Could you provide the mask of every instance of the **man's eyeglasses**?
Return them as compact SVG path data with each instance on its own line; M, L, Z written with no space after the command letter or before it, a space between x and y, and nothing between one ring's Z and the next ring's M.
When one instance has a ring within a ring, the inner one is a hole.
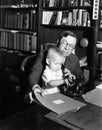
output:
M75 45L72 45L70 44L66 41L61 41L61 44L65 46L67 47L65 48L70 48L68 49L73 50L75 47Z

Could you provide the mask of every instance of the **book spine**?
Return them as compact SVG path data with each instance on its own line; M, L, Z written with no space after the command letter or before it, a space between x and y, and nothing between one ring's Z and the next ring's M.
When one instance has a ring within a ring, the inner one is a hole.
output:
M72 25L75 26L77 25L77 21L78 9L73 9L72 14Z
M34 36L34 34L31 38L31 50L32 52L36 52L37 48L37 36Z
M102 10L100 10L100 27L102 27Z
M61 24L62 16L62 11L58 11L57 13L56 22L55 20L55 25L60 25Z

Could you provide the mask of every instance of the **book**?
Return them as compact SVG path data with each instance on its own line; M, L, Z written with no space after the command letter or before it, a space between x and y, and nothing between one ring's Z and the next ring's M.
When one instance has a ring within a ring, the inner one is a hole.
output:
M73 9L72 12L72 25L75 26L77 25L77 19L78 13L78 9Z
M24 34L24 45L23 50L26 51L27 51L27 34Z
M71 111L76 110L76 111L80 109L81 107L86 106L86 104L81 102L69 97L59 93L49 94L50 95L41 96L41 94L36 92L35 93L36 98L38 101L39 102L44 106L50 110L54 112L59 115L61 115L69 111Z
M100 27L102 27L102 10L100 10Z
M55 11L43 11L42 20L42 24L50 24L50 20L52 19L54 12Z
M34 9L32 13L33 13L32 23L33 21L32 25L33 23L32 28L35 32L37 29L37 15L35 10Z
M87 12L87 26L90 27L91 25L91 21L89 12Z
M26 41L27 39L26 46L26 51L29 51L27 52L31 51L31 35L28 35L27 33L26 38L27 36Z
M86 10L83 10L82 15L82 26L87 26L88 13Z
M18 11L17 16L17 29L20 29L20 16L21 18L20 14L21 15Z
M24 49L24 34L21 34L20 37L19 42L20 44L19 49L23 51Z
M49 7L54 7L55 6L55 2L58 0L54 1L56 0L49 0Z
M16 46L16 49L19 50L20 48L20 34L18 32L16 36L17 36L16 40L17 40L16 44L17 42Z
M0 3L0 5L12 5L12 0L1 0Z
M91 6L92 5L92 1L90 0L84 0L84 4L83 2L84 6Z
M17 42L17 35L18 34L14 33L14 49L16 49L16 48L17 44L16 46Z
M70 0L62 0L61 5L62 3L61 7L66 7L70 5Z
M72 19L73 15L72 17L72 11L69 11L68 16L68 24L66 25L72 25Z
M44 0L43 3L43 7L49 7L49 4L50 0Z
M63 25L67 25L68 23L68 17L69 11L63 11L62 13L62 17L61 24Z
M32 52L36 52L37 48L37 36L34 36L34 34L31 38L31 50Z
M55 25L55 23L57 16L57 11L54 11L49 23L51 25Z
M78 26L82 26L82 15L83 9L79 9L78 14L78 18L77 22Z
M14 27L16 30L18 26L17 17L17 13L14 13Z
M55 21L55 25L60 25L61 24L62 16L62 11L58 11L57 14L56 20Z
M9 38L8 43L8 47L11 49L15 48L14 47L14 33L8 33L9 36L7 37Z
M37 26L36 22L37 18L36 15L36 11L35 10L31 10L30 13L30 17L29 22L30 24L29 25L31 30L36 30L36 26Z
M23 16L23 29L29 29L29 13L27 12L28 13L24 13ZM22 18L22 15L21 16Z
M69 0L69 4L67 5L72 6L78 6L78 0Z
M84 0L79 0L79 6L83 6L84 4Z

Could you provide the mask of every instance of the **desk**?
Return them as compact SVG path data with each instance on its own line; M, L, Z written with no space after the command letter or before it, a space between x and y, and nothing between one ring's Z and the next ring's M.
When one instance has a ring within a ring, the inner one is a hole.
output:
M46 115L45 114L45 118L51 122L51 121L65 128L65 129L80 130L102 130L102 107L99 107L89 103L87 103L87 106L83 107L77 111L75 112L68 112L62 115L60 115L60 116L52 112L51 112ZM50 126L49 127L50 129Z
M102 130L102 107L100 107L93 105L89 103L88 102L87 106L83 107L77 111L75 112L68 112L60 116L50 111L47 111L46 108L42 107L42 105L41 105L36 102L36 104L32 105L33 106L19 113L15 114L12 116L7 118L7 119L0 121L0 130L35 130L36 125L35 120L35 116L36 108L38 111L38 107L41 108L41 111L45 110L44 111L43 115L45 118L49 123L46 123L45 121L45 129L43 130L59 130L60 126L62 129L63 127L68 130L70 129L75 130ZM57 124L56 126L52 126L53 124L54 121L54 125ZM46 126L47 124L48 128L46 128ZM46 115L44 114L47 113ZM54 128L56 129L53 129Z

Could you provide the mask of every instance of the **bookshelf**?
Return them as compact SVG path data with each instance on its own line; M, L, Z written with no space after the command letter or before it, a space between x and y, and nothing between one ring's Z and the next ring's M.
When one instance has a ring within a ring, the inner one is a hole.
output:
M58 38L62 32L63 31L67 30L71 30L77 34L79 41L78 39L78 44L76 48L77 52L76 53L81 59L81 56L87 56L88 62L88 67L90 70L90 81L94 81L96 74L97 56L97 50L96 45L98 38L99 32L97 32L102 29L100 20L100 29L99 28L99 19L101 18L95 19L93 17L93 13L94 11L93 6L97 0L55 0L39 0L39 29L40 27L39 36L39 41L41 45L44 50L46 49L46 43L56 43ZM80 41L83 37L87 38L89 42L88 47L86 48L81 48L80 45ZM102 7L102 1L100 0L98 0L99 3ZM102 10L99 11L102 12Z
M97 73L96 84L99 84L101 82L102 84L102 0L99 0L99 9L98 13L99 11L98 19L96 21L96 26L97 24L96 30L97 28L97 34L96 32L97 35L96 46L97 50L96 48L97 56L96 54L97 58Z
M37 0L33 2L32 0L27 0L29 1L23 0L11 0L5 1L7 0L1 0L0 7L0 47L10 48L11 49L28 52L37 52L38 50L38 15L38 2Z
M58 0L40 0L39 3L39 15L40 13L39 22L40 30L43 32L44 29L45 31L44 35L41 33L43 36L39 35L42 36L39 38L43 38L42 40L40 39L40 40L42 44L46 42L48 42L47 37L48 36L49 42L53 42L62 31L63 30L69 30L69 29L73 30L84 31L82 30L87 31L92 30L93 26L92 17L92 1L90 0L87 2L85 2L85 0L80 1L78 0L62 0L64 1ZM52 39L54 40L49 39L49 34L52 30L52 32L54 31L56 35L56 31L58 33L55 38L53 37ZM59 31L59 32L57 31L58 29ZM47 36L45 35L48 34ZM43 40L44 39L44 42Z
M97 54L98 52L102 52L102 48L98 48L96 47L97 41L102 41L102 0L1 0L0 3L0 47L4 47L23 51L30 52L41 52L39 51L44 50L48 47L46 43L52 43L56 44L58 38L63 31L67 30L71 30L77 34L78 38L78 43L76 49L76 54L79 58L79 59L84 56L87 56L88 62L88 66L90 70L90 80L92 81L95 79L97 62ZM80 47L80 41L83 37L87 38L89 42L88 47L84 48ZM93 15L93 11L94 13L96 15ZM96 8L94 7L96 4Z

